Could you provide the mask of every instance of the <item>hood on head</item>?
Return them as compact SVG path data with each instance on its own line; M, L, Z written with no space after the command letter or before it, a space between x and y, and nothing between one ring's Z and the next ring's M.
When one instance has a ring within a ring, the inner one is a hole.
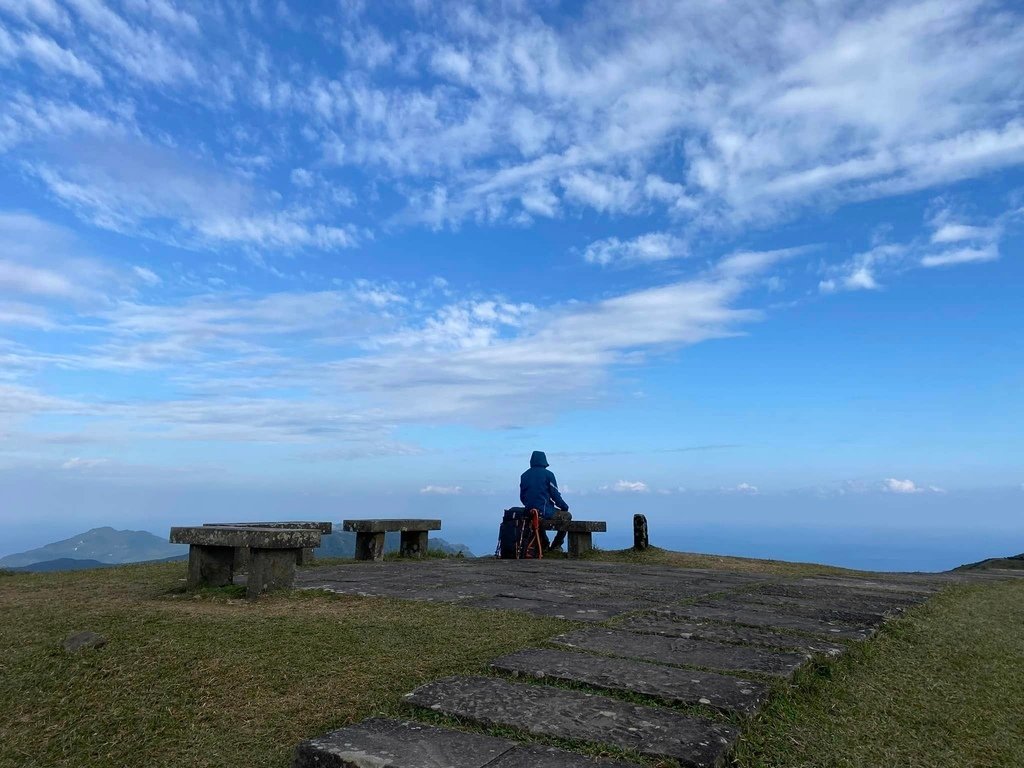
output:
M530 461L530 467L541 467L545 468L549 466L545 453L542 451L533 451Z

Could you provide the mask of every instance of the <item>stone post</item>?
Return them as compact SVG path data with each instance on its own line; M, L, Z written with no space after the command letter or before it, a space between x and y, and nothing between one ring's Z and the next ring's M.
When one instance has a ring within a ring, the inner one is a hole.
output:
M427 556L428 548L428 531L400 531L400 557L412 557L419 558Z
M649 546L648 522L644 514L635 514L633 520L634 542L633 548L637 551L645 551Z

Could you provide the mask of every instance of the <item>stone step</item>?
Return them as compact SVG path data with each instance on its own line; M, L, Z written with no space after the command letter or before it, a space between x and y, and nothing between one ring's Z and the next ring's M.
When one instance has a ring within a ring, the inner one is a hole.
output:
M828 587L800 584L771 584L762 586L753 594L825 600L833 599L842 600L868 600L878 606L890 606L894 609L905 608L920 604L929 598L927 594L903 594L886 591L849 587Z
M762 707L770 689L763 683L703 671L689 670L624 659L602 657L576 652L542 649L527 649L499 658L491 663L492 668L520 676L580 683L612 691L643 694L672 704L693 705L701 704L728 713L753 715Z
M486 725L516 728L534 735L575 740L629 749L650 757L676 759L685 767L708 768L719 765L739 735L735 727L683 715L668 709L633 704L605 696L543 685L517 683L495 678L477 677L452 677L429 683L408 694L406 700L412 704L431 710Z
M845 646L809 636L768 630L734 624L720 624L700 622L677 621L664 616L646 614L634 617L620 624L619 628L635 632L749 645L754 645L804 653L836 656L847 650Z
M556 637L553 642L565 646L630 658L667 664L695 666L721 670L754 672L781 677L790 677L807 659L807 655L762 648L752 647L686 638L637 633L616 629L596 628L576 631Z
M854 610L836 607L826 603L818 603L803 604L777 598L773 600L772 596L755 596L743 594L723 596L704 604L733 608L778 611L786 614L815 620L832 622L854 626L876 627L881 625L888 616L884 611Z
M301 743L297 747L291 768L485 768L605 768L626 767L636 764L594 758L566 752L557 748L522 744L481 734L470 733L387 718L374 718Z
M757 607L750 605L745 607L701 604L693 604L656 610L657 614L684 620L709 620L734 623L776 630L795 630L828 637L851 640L862 640L871 636L875 630L871 627L858 627L847 624L787 614L779 609L772 610L765 606Z

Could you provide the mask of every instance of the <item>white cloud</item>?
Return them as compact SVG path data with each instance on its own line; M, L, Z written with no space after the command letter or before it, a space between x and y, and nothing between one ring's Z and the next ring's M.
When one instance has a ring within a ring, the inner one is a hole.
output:
M421 488L419 492L426 495L460 495L463 490L461 486L450 486L428 485L422 488Z
M919 487L911 479L902 479L890 478L883 481L883 489L892 493L907 494L911 494L924 492L924 489Z
M651 232L629 240L623 241L616 237L612 237L596 241L588 245L584 253L584 259L590 263L601 265L655 262L687 256L688 249L685 241L668 233L662 232Z
M943 244L960 242L966 240L989 240L994 234L993 229L956 223L942 223L931 236L931 242Z
M162 281L158 275L150 269L136 265L132 267L132 271L138 276L138 278L148 285L152 286L159 285Z
M634 481L620 480L615 483L610 485L601 486L600 490L621 493L645 493L649 492L649 487L645 482L639 481Z
M110 460L103 458L85 458L75 457L61 464L62 469L68 470L91 469L106 464Z
M241 177L215 171L178 152L134 141L118 142L110 139L94 144L78 142L76 152L70 154L60 163L39 163L31 169L55 198L95 225L112 230L193 247L213 247L224 243L288 249L313 248L327 250L351 247L358 241L353 227L332 225L318 221L310 208L276 206L271 198L263 196Z
M744 482L742 482L737 485L732 487L724 488L722 490L727 493L734 493L748 495L757 495L759 491L758 487L754 485Z
M956 249L926 256L921 259L921 265L925 267L937 267L991 261L999 258L998 248L993 244L982 248L968 248Z

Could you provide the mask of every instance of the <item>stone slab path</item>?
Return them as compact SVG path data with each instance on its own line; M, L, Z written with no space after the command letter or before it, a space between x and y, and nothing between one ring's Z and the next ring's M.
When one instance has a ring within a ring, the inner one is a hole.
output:
M703 705L727 713L754 714L767 700L769 687L763 683L737 677L690 669L684 669L626 659L601 657L580 653L543 649L528 649L499 658L491 663L491 668L517 676L543 680L556 680L587 685L597 689L640 694L671 704L694 706Z
M483 725L516 727L534 735L611 745L652 757L672 758L695 768L703 768L717 765L739 735L739 730L730 725L686 716L669 709L640 705L605 696L543 685L516 683L489 677L453 677L426 684L407 696L409 703L437 712L470 720Z
M491 559L369 563L303 569L297 576L297 587L345 594L449 602L474 608L510 610L583 622L583 626L551 639L549 648L526 649L491 661L492 676L453 677L427 683L406 696L409 709L457 718L461 729L376 717L298 745L294 768L480 768L628 766L636 763L604 760L561 749L567 745L590 745L589 751L670 759L690 768L716 767L725 763L745 718L758 712L770 696L773 680L789 678L814 655L835 656L948 585L1004 577L984 574L883 574L852 578L836 576L793 578L692 569L552 559L540 561L499 561ZM517 742L466 729L473 727L517 734Z

